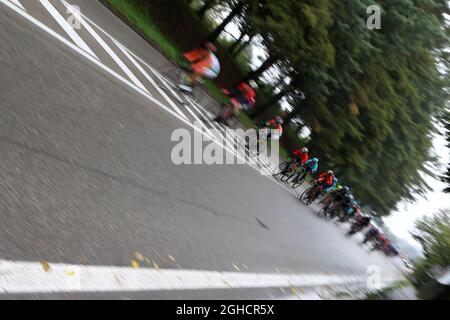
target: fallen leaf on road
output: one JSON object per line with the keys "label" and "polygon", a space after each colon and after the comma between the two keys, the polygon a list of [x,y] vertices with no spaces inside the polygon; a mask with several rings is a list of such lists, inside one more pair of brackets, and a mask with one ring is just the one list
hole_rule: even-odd
{"label": "fallen leaf on road", "polygon": [[45,272],[50,272],[51,270],[51,268],[48,262],[44,260],[40,261],[40,262]]}
{"label": "fallen leaf on road", "polygon": [[293,294],[297,295],[297,292],[295,288],[294,287],[290,287],[290,288],[293,293]]}
{"label": "fallen leaf on road", "polygon": [[67,270],[65,271],[66,275],[70,276],[74,276],[75,274],[75,272],[73,271]]}
{"label": "fallen leaf on road", "polygon": [[132,260],[131,262],[131,266],[134,268],[139,268],[139,264],[136,260]]}

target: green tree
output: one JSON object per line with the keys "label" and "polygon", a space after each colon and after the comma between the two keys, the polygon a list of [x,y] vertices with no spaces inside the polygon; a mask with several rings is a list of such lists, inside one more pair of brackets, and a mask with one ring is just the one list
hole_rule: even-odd
{"label": "green tree", "polygon": [[450,210],[444,210],[431,217],[426,217],[416,223],[416,230],[413,234],[414,238],[421,243],[425,257],[416,263],[414,272],[414,276],[417,281],[419,286],[424,284],[428,279],[427,273],[432,269],[437,267],[448,268],[450,265]]}

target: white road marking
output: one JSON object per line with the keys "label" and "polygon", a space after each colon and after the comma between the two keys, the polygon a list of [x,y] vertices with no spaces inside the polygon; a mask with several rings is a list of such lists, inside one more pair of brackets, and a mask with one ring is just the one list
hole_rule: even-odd
{"label": "white road marking", "polygon": [[[159,85],[156,83],[154,79],[149,76],[148,80],[152,85],[158,92],[169,104],[178,114],[187,120],[188,119],[185,114],[181,111],[171,98],[167,95],[165,91],[161,89]],[[113,40],[114,41],[123,49],[127,52],[127,56],[130,57],[130,60],[134,61],[138,64],[141,63],[145,66],[151,70],[153,69],[145,62],[117,41]],[[148,73],[144,73],[147,74],[148,76]]]}
{"label": "white road marking", "polygon": [[39,0],[44,7],[54,19],[63,29],[76,44],[82,49],[93,57],[98,58],[95,54],[89,47],[81,38],[66,20],[48,0]]}
{"label": "white road marking", "polygon": [[[151,269],[109,266],[94,266],[59,264],[49,264],[50,268],[46,272],[40,262],[20,262],[0,260],[0,293],[45,293],[68,292],[102,292],[135,291],[184,290],[245,288],[300,287],[323,286],[350,284],[366,284],[366,276],[348,275],[302,274],[274,274],[229,272],[194,270],[164,269]],[[392,279],[383,279],[385,283]]]}
{"label": "white road marking", "polygon": [[181,96],[176,92],[180,90],[173,84],[152,67],[149,67],[151,71],[158,79],[167,89],[170,93],[174,96],[178,103],[183,104],[185,103]]}
{"label": "white road marking", "polygon": [[[148,94],[150,94],[148,90],[145,87],[120,58],[116,54],[111,48],[98,34],[83,17],[81,14],[77,18],[79,21],[92,36],[103,48],[117,64],[131,80],[134,84],[143,90]],[[69,9],[72,8],[71,5],[64,1],[61,2]],[[44,0],[47,1],[49,0]]]}
{"label": "white road marking", "polygon": [[20,0],[8,0],[17,6],[18,7],[25,11],[26,11],[26,10],[23,5],[18,1]]}
{"label": "white road marking", "polygon": [[[154,103],[159,107],[167,112],[193,129],[203,134],[203,129],[197,127],[184,116],[182,116],[170,108],[148,94],[148,92],[142,89],[120,75],[97,59],[95,58],[79,47],[66,39],[29,14],[7,0],[0,0],[3,4],[47,33],[57,40],[78,53],[111,75]],[[89,22],[112,39],[114,39],[91,20],[82,14],[81,14],[85,20]],[[264,175],[265,177],[286,189],[287,188],[268,175]],[[235,151],[226,147],[224,149],[235,156]],[[261,172],[259,168],[251,164],[248,165],[259,172]],[[223,146],[221,142],[217,140],[212,140],[220,146]],[[236,155],[240,160],[245,161],[245,158],[239,155]],[[68,2],[62,1],[64,3]],[[146,65],[150,68],[152,67]]]}

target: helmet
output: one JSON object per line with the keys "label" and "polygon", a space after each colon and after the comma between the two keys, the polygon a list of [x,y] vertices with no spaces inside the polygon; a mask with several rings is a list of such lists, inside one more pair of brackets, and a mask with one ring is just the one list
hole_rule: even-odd
{"label": "helmet", "polygon": [[302,150],[303,153],[308,153],[309,152],[308,148],[304,147]]}
{"label": "helmet", "polygon": [[312,162],[316,163],[316,165],[319,161],[318,158],[312,158]]}
{"label": "helmet", "polygon": [[283,120],[280,116],[276,116],[276,118],[275,118],[277,123],[279,124],[283,124]]}
{"label": "helmet", "polygon": [[334,172],[332,170],[328,170],[327,173],[330,175],[334,175]]}
{"label": "helmet", "polygon": [[250,84],[248,85],[254,89],[256,89],[258,86],[256,82],[257,81],[251,80],[250,80],[248,84]]}

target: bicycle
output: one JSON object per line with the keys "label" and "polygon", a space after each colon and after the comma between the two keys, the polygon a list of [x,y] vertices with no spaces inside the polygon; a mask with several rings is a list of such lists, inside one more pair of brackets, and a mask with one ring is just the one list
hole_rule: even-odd
{"label": "bicycle", "polygon": [[305,169],[303,169],[299,172],[296,172],[291,179],[290,183],[292,188],[295,189],[301,186],[306,180],[307,174],[309,172],[305,172]]}
{"label": "bicycle", "polygon": [[292,172],[297,166],[295,160],[289,160],[291,161],[286,161],[281,163],[278,168],[278,169],[273,175],[273,176],[277,176],[279,175],[281,176],[280,180],[283,182],[284,182],[291,176],[293,172]]}
{"label": "bicycle", "polygon": [[[193,90],[190,92],[183,90],[179,88],[179,84],[183,84],[187,85],[189,77],[191,71],[188,66],[173,66],[161,72],[161,77],[159,87],[165,91],[180,93],[191,96],[194,100],[199,101],[203,97],[204,91],[202,87],[204,80],[200,79],[198,83],[190,88]],[[186,104],[186,101],[175,95],[176,100],[182,105]]]}
{"label": "bicycle", "polygon": [[320,186],[316,184],[312,186],[304,191],[300,196],[300,200],[307,206],[315,201],[319,195],[320,191]]}
{"label": "bicycle", "polygon": [[231,127],[232,125],[230,124],[231,120],[237,121],[237,117],[242,110],[243,108],[240,102],[236,99],[230,96],[229,96],[229,92],[223,89],[224,93],[224,94],[228,95],[229,97],[229,102],[225,102],[221,104],[221,108],[214,120],[219,123],[221,123],[225,125],[226,126]]}

